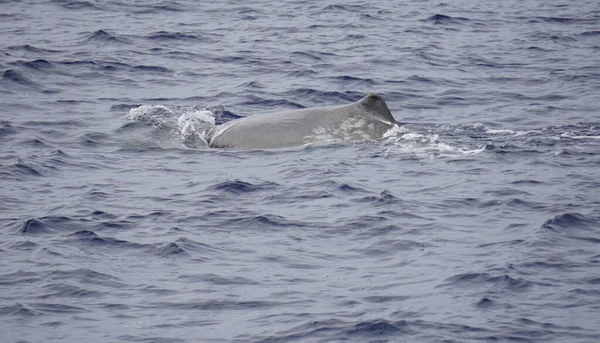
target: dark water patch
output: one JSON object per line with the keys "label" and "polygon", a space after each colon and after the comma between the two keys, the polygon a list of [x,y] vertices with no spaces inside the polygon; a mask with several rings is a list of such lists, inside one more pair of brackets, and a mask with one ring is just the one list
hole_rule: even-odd
{"label": "dark water patch", "polygon": [[503,188],[501,189],[485,191],[483,192],[486,194],[490,194],[494,196],[502,197],[520,195],[527,196],[531,196],[531,193],[527,192],[523,190],[511,188]]}
{"label": "dark water patch", "polygon": [[[417,329],[411,327],[412,325],[405,321],[390,321],[377,319],[373,320],[360,322],[356,324],[347,323],[336,319],[324,319],[320,320],[314,320],[293,328],[293,329],[278,333],[277,336],[267,337],[260,341],[272,343],[279,342],[305,342],[303,341],[326,342],[331,341],[332,337],[337,337],[336,341],[354,341],[378,343],[396,341],[406,335],[414,335],[418,333]],[[428,328],[418,328],[423,331]]]}
{"label": "dark water patch", "polygon": [[5,286],[12,286],[22,284],[32,284],[40,281],[39,274],[33,272],[21,271],[23,270],[12,273],[0,275],[0,285]]}
{"label": "dark water patch", "polygon": [[128,216],[127,217],[128,220],[137,221],[144,219],[150,219],[155,220],[168,215],[170,213],[167,211],[162,211],[158,210],[160,211],[153,211],[146,214],[132,214]]}
{"label": "dark water patch", "polygon": [[34,70],[45,70],[53,68],[54,66],[52,63],[46,60],[42,59],[38,59],[36,60],[24,62],[22,64],[23,66]]}
{"label": "dark water patch", "polygon": [[65,216],[44,216],[46,217],[33,218],[26,221],[21,226],[19,233],[26,234],[41,234],[62,231],[75,231],[85,226],[89,225],[89,220],[85,219],[76,219]]}
{"label": "dark water patch", "polygon": [[367,237],[386,236],[396,232],[403,231],[403,230],[404,229],[397,225],[391,224],[389,225],[377,226],[369,228],[366,230],[364,235]]}
{"label": "dark water patch", "polygon": [[313,77],[319,74],[319,73],[314,70],[310,69],[304,69],[302,70],[294,70],[287,73],[286,76],[291,78],[295,77],[299,78],[304,77]]}
{"label": "dark water patch", "polygon": [[148,285],[143,287],[142,286],[141,290],[146,293],[149,293],[153,295],[163,295],[161,296],[179,294],[179,292],[175,290],[162,288],[151,285]]}
{"label": "dark water patch", "polygon": [[589,19],[580,18],[564,17],[545,17],[541,16],[543,17],[537,17],[531,18],[530,17],[529,22],[542,22],[553,23],[566,24],[581,23],[585,23],[594,22]]}
{"label": "dark water patch", "polygon": [[442,97],[438,100],[436,100],[435,104],[439,106],[465,106],[469,104],[471,102],[466,99],[461,97],[451,97],[445,96],[447,97]]}
{"label": "dark water patch", "polygon": [[86,40],[90,42],[111,43],[125,43],[128,41],[126,40],[118,37],[103,30],[99,30],[87,36]]}
{"label": "dark water patch", "polygon": [[6,138],[7,136],[16,134],[17,132],[16,128],[13,127],[9,121],[1,120],[0,121],[0,138]]}
{"label": "dark water patch", "polygon": [[95,219],[116,219],[117,217],[116,215],[112,214],[99,210],[94,210],[91,214],[91,216]]}
{"label": "dark water patch", "polygon": [[171,243],[166,243],[155,246],[150,249],[150,253],[163,257],[167,257],[186,254],[187,256],[187,253],[181,246],[174,242],[169,242]]}
{"label": "dark water patch", "polygon": [[64,8],[71,10],[82,10],[86,9],[97,10],[102,10],[101,8],[95,5],[95,4],[88,1],[84,1],[64,0],[52,0],[51,2],[59,5]]}
{"label": "dark water patch", "polygon": [[[350,250],[358,255],[372,258],[376,257],[380,258],[397,256],[398,253],[402,252],[406,252],[417,249],[422,251],[424,248],[424,244],[410,240],[401,240],[391,236],[380,237],[380,240],[368,246]],[[356,236],[360,240],[369,241],[375,237],[370,234],[370,230],[366,230]]]}
{"label": "dark water patch", "polygon": [[34,296],[35,298],[40,299],[58,298],[62,297],[71,299],[76,298],[92,297],[97,298],[102,296],[101,292],[85,289],[71,285],[65,284],[59,283],[61,284],[47,284],[38,291],[41,293]]}
{"label": "dark water patch", "polygon": [[541,227],[554,235],[549,239],[572,239],[596,245],[600,242],[600,223],[598,220],[576,213],[567,213],[560,215],[558,215],[546,221]]}
{"label": "dark water patch", "polygon": [[210,245],[194,241],[188,238],[182,237],[176,240],[175,243],[182,250],[186,252],[197,254],[201,254],[203,260],[207,259],[206,254],[215,254],[218,250],[214,247]]}
{"label": "dark water patch", "polygon": [[178,2],[174,1],[161,1],[156,4],[148,5],[142,5],[136,4],[131,7],[136,9],[132,13],[141,14],[159,14],[159,15],[163,12],[181,12],[186,11],[186,7]]}
{"label": "dark water patch", "polygon": [[540,181],[529,179],[522,179],[524,180],[520,180],[512,181],[511,184],[518,185],[542,185],[545,183]]}
{"label": "dark water patch", "polygon": [[14,51],[21,51],[33,53],[41,53],[45,54],[50,53],[58,53],[62,51],[58,50],[55,50],[40,48],[27,44],[23,45],[21,45],[9,46],[8,49]]}
{"label": "dark water patch", "polygon": [[31,120],[23,122],[23,126],[28,127],[34,127],[36,131],[43,131],[44,128],[51,127],[61,127],[71,129],[75,127],[79,128],[85,126],[85,124],[83,121],[77,120],[55,119],[57,120]]}
{"label": "dark water patch", "polygon": [[318,190],[316,191],[311,191],[303,192],[299,194],[290,195],[286,194],[282,194],[278,195],[265,197],[265,200],[272,203],[291,202],[310,201],[320,199],[331,198],[335,196],[329,192],[323,191]]}
{"label": "dark water patch", "polygon": [[340,183],[342,184],[336,184],[337,188],[336,186],[337,191],[347,194],[352,194],[365,193],[369,192],[367,190],[360,187],[349,185],[351,184],[344,183]]}
{"label": "dark water patch", "polygon": [[[102,220],[102,221],[96,224],[95,227],[96,228],[100,230],[105,229],[113,229],[111,230],[118,229],[122,230],[134,228],[138,225],[133,221],[125,220]],[[100,197],[94,197],[97,198],[102,198]]]}
{"label": "dark water patch", "polygon": [[53,147],[39,139],[40,138],[30,138],[20,141],[20,145],[21,144],[28,147],[39,149],[48,148],[52,149]]}
{"label": "dark water patch", "polygon": [[163,73],[172,73],[172,70],[169,69],[164,67],[159,66],[143,65],[138,65],[140,66],[135,66],[131,68],[132,71],[137,72],[141,72],[153,74],[156,73],[162,74]]}
{"label": "dark water patch", "polygon": [[591,296],[595,298],[598,298],[600,295],[600,289],[588,289],[576,288],[568,291],[571,294],[587,296]]}
{"label": "dark water patch", "polygon": [[251,8],[245,7],[243,7],[239,9],[238,8],[236,14],[238,15],[240,20],[251,21],[259,19],[260,17],[264,15],[264,13],[258,10]]}
{"label": "dark water patch", "polygon": [[123,287],[124,285],[119,278],[92,270],[85,268],[77,268],[79,269],[65,270],[57,270],[47,273],[45,277],[51,280],[59,281],[66,280],[76,281],[83,284],[98,285],[113,287]]}
{"label": "dark water patch", "polygon": [[285,217],[277,215],[266,214],[266,215],[251,216],[247,216],[231,219],[226,220],[220,225],[224,228],[233,227],[233,228],[246,229],[277,228],[296,227],[303,227],[306,225],[304,223],[296,221],[286,219]]}
{"label": "dark water patch", "polygon": [[264,65],[265,62],[260,61],[256,59],[249,58],[249,57],[245,55],[239,56],[231,56],[227,55],[229,56],[216,56],[215,55],[214,60],[219,63],[230,63],[236,65],[245,65],[243,64],[251,65],[255,65],[257,66]]}
{"label": "dark water patch", "polygon": [[106,304],[102,304],[101,307],[110,311],[121,311],[125,312],[129,310],[130,310],[130,306],[128,306],[124,304],[118,303],[120,304],[110,303],[104,303]]}
{"label": "dark water patch", "polygon": [[530,46],[526,48],[527,50],[532,51],[547,53],[552,52],[553,50],[545,48],[543,48],[536,46]]}
{"label": "dark water patch", "polygon": [[346,83],[353,83],[367,85],[373,85],[376,83],[373,79],[356,77],[352,76],[342,75],[344,76],[337,76],[331,77],[332,80],[341,82]]}
{"label": "dark water patch", "polygon": [[350,41],[366,39],[367,37],[367,36],[360,34],[347,34],[344,38],[344,40],[352,40]]}
{"label": "dark water patch", "polygon": [[256,89],[264,89],[265,87],[265,85],[259,82],[255,81],[251,81],[249,82],[245,82],[237,86],[237,87],[241,88]]}
{"label": "dark water patch", "polygon": [[390,191],[385,190],[380,193],[380,196],[369,196],[360,198],[352,201],[359,202],[371,203],[375,205],[383,205],[398,204],[402,202],[402,200],[394,196]]}
{"label": "dark water patch", "polygon": [[41,88],[38,84],[26,77],[21,73],[12,69],[8,69],[3,72],[1,78],[0,76],[0,81],[5,84],[11,86],[18,86],[38,90]]}
{"label": "dark water patch", "polygon": [[436,78],[427,77],[423,76],[414,75],[409,77],[405,80],[411,83],[420,83],[428,85],[440,85],[440,84]]}
{"label": "dark water patch", "polygon": [[80,143],[81,144],[88,147],[97,147],[102,145],[106,143],[112,137],[108,134],[97,132],[89,132],[81,135],[78,139]]}
{"label": "dark water patch", "polygon": [[492,308],[495,304],[496,303],[492,300],[486,297],[484,297],[475,304],[476,307],[481,308]]}
{"label": "dark water patch", "polygon": [[53,233],[54,231],[50,226],[39,220],[35,219],[29,219],[21,225],[21,227],[18,231],[19,233],[29,235],[44,234]]}
{"label": "dark water patch", "polygon": [[70,313],[83,313],[88,311],[85,308],[81,307],[67,305],[63,304],[53,303],[35,303],[31,304],[36,310],[45,313],[51,314]]}
{"label": "dark water patch", "polygon": [[154,303],[150,302],[146,307],[150,309],[163,309],[180,310],[203,311],[245,310],[254,309],[267,309],[282,305],[280,303],[271,301],[236,301],[221,299],[209,299],[203,300],[191,300],[184,303],[170,303],[160,302]]}
{"label": "dark water patch", "polygon": [[362,299],[362,300],[369,303],[380,304],[391,302],[394,303],[400,302],[405,300],[410,299],[410,296],[368,296],[363,298]]}
{"label": "dark water patch", "polygon": [[[361,20],[370,21],[379,21],[384,19],[378,16],[366,13],[362,13],[358,15]],[[355,25],[354,27],[356,27]]]}
{"label": "dark water patch", "polygon": [[67,66],[84,66],[95,67],[99,64],[98,63],[92,60],[70,60],[66,61],[55,61],[55,64],[59,64]]}
{"label": "dark water patch", "polygon": [[65,322],[59,321],[50,321],[48,322],[43,322],[39,324],[43,327],[59,327],[65,325]]}
{"label": "dark water patch", "polygon": [[38,316],[42,314],[42,313],[34,309],[25,306],[21,304],[17,303],[16,305],[0,307],[0,316],[10,315],[13,316],[25,317]]}
{"label": "dark water patch", "polygon": [[192,34],[186,34],[178,32],[157,31],[152,33],[147,36],[148,39],[160,41],[179,40],[197,40],[201,38],[197,36]]}
{"label": "dark water patch", "polygon": [[442,286],[447,287],[447,286],[460,287],[476,287],[487,286],[492,288],[501,287],[507,290],[518,292],[528,291],[534,283],[521,278],[517,279],[513,278],[508,275],[504,275],[494,276],[487,273],[467,273],[458,275],[448,278]]}
{"label": "dark water patch", "polygon": [[586,31],[581,33],[580,35],[585,36],[599,36],[600,34],[600,30],[595,30],[591,31]]}
{"label": "dark water patch", "polygon": [[345,324],[341,321],[336,319],[322,319],[320,320],[313,320],[288,330],[282,332],[278,332],[277,336],[269,337],[261,340],[266,343],[279,343],[312,340],[317,341],[316,338],[319,338],[318,342],[325,342],[334,335],[338,334]]}
{"label": "dark water patch", "polygon": [[55,101],[56,104],[74,105],[85,104],[92,104],[96,102],[89,100],[76,100],[64,99],[60,99]]}
{"label": "dark water patch", "polygon": [[142,248],[146,245],[131,242],[110,237],[101,237],[92,231],[88,230],[83,230],[72,233],[68,236],[73,239],[88,246],[97,246],[113,248],[133,248],[131,249]]}
{"label": "dark water patch", "polygon": [[328,5],[320,10],[323,12],[353,12],[360,13],[360,11],[367,9],[367,7],[363,5],[356,5],[348,4],[344,5],[336,4],[331,4],[333,5]]}
{"label": "dark water patch", "polygon": [[567,43],[576,42],[577,40],[578,39],[571,35],[565,35],[553,34],[549,32],[537,32],[530,34],[531,38],[531,39],[536,40],[547,41],[551,41],[557,43]]}
{"label": "dark water patch", "polygon": [[345,331],[345,335],[352,337],[356,336],[372,338],[382,336],[393,335],[396,339],[400,333],[410,334],[414,331],[410,329],[408,322],[403,321],[391,322],[383,320],[375,320],[358,323],[351,329]]}
{"label": "dark water patch", "polygon": [[[15,180],[20,180],[22,181],[31,178],[41,177],[45,177],[49,175],[52,170],[56,170],[57,166],[52,163],[35,163],[23,161],[18,161],[15,163],[10,164],[3,169],[5,170],[0,169],[0,174],[7,178]],[[50,162],[56,162],[51,159]]]}
{"label": "dark water patch", "polygon": [[17,249],[27,251],[32,251],[40,246],[37,242],[27,241],[22,241],[16,242],[10,245],[11,250],[12,249]]}
{"label": "dark water patch", "polygon": [[241,277],[227,277],[220,275],[209,273],[210,274],[190,275],[183,275],[178,278],[187,282],[209,282],[209,283],[221,286],[234,285],[259,285],[260,283],[247,278]]}
{"label": "dark water patch", "polygon": [[436,14],[427,18],[427,21],[432,22],[435,24],[448,24],[461,23],[471,21],[467,18],[461,17],[453,17],[446,15],[440,14]]}
{"label": "dark water patch", "polygon": [[543,210],[547,208],[547,206],[541,203],[534,202],[516,198],[515,198],[508,201],[507,204],[510,207],[516,207],[525,210],[529,210],[538,211]]}
{"label": "dark water patch", "polygon": [[315,61],[322,61],[323,59],[322,57],[318,56],[318,54],[314,52],[306,51],[296,51],[291,54],[292,57],[297,58],[309,60],[314,62]]}
{"label": "dark water patch", "polygon": [[[153,337],[146,337],[143,335],[138,336],[132,335],[126,334],[128,335],[121,335],[116,337],[117,340],[123,342],[129,342],[152,343],[185,343],[190,341],[186,339],[180,339],[168,337],[159,336]],[[166,328],[173,329],[179,326],[163,325],[165,326],[157,325],[153,327],[157,329],[168,329]],[[146,11],[141,13],[147,13]]]}
{"label": "dark water patch", "polygon": [[[187,339],[180,339],[168,337],[161,336],[151,337],[146,337],[143,335],[138,336],[132,335],[121,335],[116,337],[119,341],[124,342],[129,342],[152,343],[185,343],[190,341]],[[154,327],[157,329],[175,329],[179,327],[178,325],[155,325]],[[148,13],[146,12],[140,12],[143,13]]]}
{"label": "dark water patch", "polygon": [[378,215],[365,215],[363,216],[357,216],[353,218],[347,222],[343,222],[338,225],[340,231],[345,229],[354,230],[364,230],[368,228],[388,222],[388,218],[386,216]]}
{"label": "dark water patch", "polygon": [[568,232],[569,229],[577,229],[600,228],[600,223],[596,220],[587,217],[578,213],[563,213],[565,214],[558,215],[546,221],[543,225],[543,227],[557,232]]}
{"label": "dark water patch", "polygon": [[218,191],[238,195],[246,193],[249,193],[275,189],[279,187],[279,184],[272,182],[263,182],[251,183],[236,179],[236,180],[220,182],[215,184],[208,187],[207,190]]}
{"label": "dark water patch", "polygon": [[[526,241],[522,239],[517,239],[515,240],[502,241],[496,242],[486,243],[476,246],[479,248],[486,248],[490,247],[499,246],[509,247],[518,246],[524,243]],[[520,225],[517,227],[522,227],[527,225]]]}
{"label": "dark water patch", "polygon": [[520,263],[515,266],[524,270],[529,270],[533,272],[538,272],[541,270],[547,269],[549,270],[564,271],[573,268],[577,268],[578,264],[570,262],[562,258],[554,257],[547,260],[529,261]]}

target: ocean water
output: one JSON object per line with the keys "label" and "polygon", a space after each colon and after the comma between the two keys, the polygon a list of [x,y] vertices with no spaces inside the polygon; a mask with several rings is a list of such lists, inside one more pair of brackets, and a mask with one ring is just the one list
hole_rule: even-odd
{"label": "ocean water", "polygon": [[[35,1],[0,1],[0,342],[599,342],[600,333],[600,6],[597,1],[291,1]],[[381,94],[401,126],[380,142],[327,142],[286,149],[253,150],[208,148],[202,132],[216,124],[257,113],[350,103],[369,93]]]}

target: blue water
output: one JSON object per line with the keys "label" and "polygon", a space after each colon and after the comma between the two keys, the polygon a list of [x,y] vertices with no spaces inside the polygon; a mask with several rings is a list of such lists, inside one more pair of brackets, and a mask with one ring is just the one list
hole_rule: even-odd
{"label": "blue water", "polygon": [[[0,5],[0,342],[598,342],[600,334],[600,7],[597,1],[345,1],[80,1],[1,1]],[[383,96],[401,128],[380,142],[327,143],[286,149],[234,150],[207,148],[201,134],[207,127],[247,115],[307,107],[347,104],[373,92]]]}

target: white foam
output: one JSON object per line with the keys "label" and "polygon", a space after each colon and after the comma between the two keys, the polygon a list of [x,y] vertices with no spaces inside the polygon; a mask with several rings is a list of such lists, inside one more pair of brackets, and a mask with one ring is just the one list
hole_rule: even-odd
{"label": "white foam", "polygon": [[562,138],[579,139],[600,139],[600,136],[593,136],[577,135],[572,132],[565,132],[559,136]]}
{"label": "white foam", "polygon": [[397,136],[400,134],[404,133],[409,132],[409,130],[403,126],[395,125],[394,126],[386,131],[383,136],[384,139],[391,137]]}
{"label": "white foam", "polygon": [[490,129],[488,128],[484,131],[487,133],[492,134],[505,135],[516,134],[516,132],[512,130],[508,129]]}
{"label": "white foam", "polygon": [[543,132],[536,130],[532,130],[530,131],[519,131],[515,132],[515,137],[524,136],[530,134],[540,134]]}
{"label": "white foam", "polygon": [[214,115],[211,111],[205,110],[198,110],[186,112],[179,116],[177,120],[180,130],[181,138],[183,146],[192,147],[205,146],[207,144],[204,133],[208,129],[215,126],[215,120]]}
{"label": "white foam", "polygon": [[452,142],[442,141],[437,133],[425,132],[420,132],[412,131],[407,127],[403,126],[401,127],[395,127],[389,130],[384,136],[387,148],[386,153],[399,153],[415,155],[419,157],[432,158],[474,155],[484,151],[485,147],[472,148],[461,146],[457,146]]}
{"label": "white foam", "polygon": [[162,111],[169,113],[173,113],[170,109],[165,106],[161,105],[149,105],[145,104],[135,108],[131,108],[129,112],[125,119],[132,120],[140,120],[152,115],[154,113]]}
{"label": "white foam", "polygon": [[183,129],[184,128],[196,125],[196,124],[207,123],[214,126],[215,124],[215,119],[213,113],[207,110],[199,110],[193,111],[186,112],[179,116],[177,120],[179,127]]}
{"label": "white foam", "polygon": [[161,136],[167,135],[172,137],[172,139],[187,147],[195,147],[206,146],[206,142],[204,138],[204,132],[209,129],[215,126],[215,118],[213,112],[206,109],[199,109],[195,107],[186,106],[143,105],[131,109],[125,119],[142,121],[153,127],[155,135],[159,132]]}

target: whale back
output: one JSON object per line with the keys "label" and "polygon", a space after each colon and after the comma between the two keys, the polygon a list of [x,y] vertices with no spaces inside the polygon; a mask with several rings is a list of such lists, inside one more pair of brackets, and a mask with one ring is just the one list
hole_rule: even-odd
{"label": "whale back", "polygon": [[271,148],[296,146],[308,143],[322,141],[352,141],[374,139],[381,139],[385,132],[397,124],[384,100],[378,94],[369,94],[359,101],[345,105],[311,108],[253,115],[228,122],[215,127],[208,131],[205,135],[208,144],[212,147],[241,148]]}

